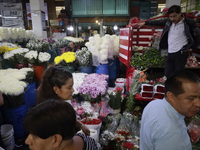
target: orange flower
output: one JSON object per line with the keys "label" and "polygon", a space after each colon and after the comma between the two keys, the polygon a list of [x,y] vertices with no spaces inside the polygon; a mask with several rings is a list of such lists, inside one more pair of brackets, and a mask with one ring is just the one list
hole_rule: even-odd
{"label": "orange flower", "polygon": [[146,75],[142,75],[144,76],[140,77],[139,82],[145,82],[146,78]]}
{"label": "orange flower", "polygon": [[144,74],[143,70],[141,73],[140,71],[140,76],[144,75]]}

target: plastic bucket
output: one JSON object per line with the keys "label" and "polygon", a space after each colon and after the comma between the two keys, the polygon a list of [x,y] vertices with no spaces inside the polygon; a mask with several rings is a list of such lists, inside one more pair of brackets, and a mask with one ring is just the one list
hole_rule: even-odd
{"label": "plastic bucket", "polygon": [[15,64],[15,66],[18,70],[19,69],[23,68],[28,67],[28,63],[23,63],[25,64]]}
{"label": "plastic bucket", "polygon": [[[95,72],[98,74],[102,74],[109,75],[109,71],[108,67],[109,69],[109,64],[100,64],[100,66],[95,68]],[[109,85],[109,79],[108,77],[107,82]]]}
{"label": "plastic bucket", "polygon": [[26,105],[22,105],[22,106],[15,108],[6,109],[2,109],[2,113],[4,120],[6,124],[12,124],[12,125],[14,129],[14,134],[15,138],[21,138],[25,136],[25,132],[22,125],[23,120],[27,110],[26,107]]}
{"label": "plastic bucket", "polygon": [[2,61],[2,68],[5,69],[11,68],[15,68],[15,65],[9,61],[4,59]]}
{"label": "plastic bucket", "polygon": [[109,78],[112,79],[116,79],[117,77],[117,59],[111,60],[110,58],[109,60]]}
{"label": "plastic bucket", "polygon": [[84,73],[88,73],[89,74],[93,73],[93,66],[83,67],[81,65],[80,70],[80,72]]}
{"label": "plastic bucket", "polygon": [[10,150],[14,149],[15,145],[14,136],[13,137],[14,132],[13,127],[11,124],[5,124],[1,126],[1,134],[2,140],[5,146],[6,150]]}
{"label": "plastic bucket", "polygon": [[34,76],[36,80],[37,81],[41,81],[43,74],[45,70],[45,66],[43,65],[41,66],[33,66],[34,70]]}
{"label": "plastic bucket", "polygon": [[27,108],[34,107],[36,104],[36,84],[34,83],[30,84],[27,86],[27,89],[24,96],[25,104]]}
{"label": "plastic bucket", "polygon": [[13,134],[10,135],[10,136],[4,139],[3,137],[2,140],[5,146],[6,150],[13,150],[15,146],[15,143]]}
{"label": "plastic bucket", "polygon": [[99,67],[96,67],[96,70],[95,70],[97,74],[102,74],[109,75],[109,68],[108,70],[109,66],[108,68],[109,65],[107,64],[100,64]]}

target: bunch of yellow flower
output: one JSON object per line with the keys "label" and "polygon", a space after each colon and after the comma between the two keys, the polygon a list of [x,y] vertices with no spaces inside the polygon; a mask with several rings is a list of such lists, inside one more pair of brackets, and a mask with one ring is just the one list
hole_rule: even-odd
{"label": "bunch of yellow flower", "polygon": [[20,47],[13,47],[3,46],[1,47],[0,48],[0,53],[3,53],[11,51],[15,49],[18,49]]}
{"label": "bunch of yellow flower", "polygon": [[56,63],[54,64],[59,64],[60,62],[64,60],[66,63],[73,63],[75,60],[76,59],[75,54],[74,52],[66,52],[64,53],[60,56],[55,57],[54,62]]}

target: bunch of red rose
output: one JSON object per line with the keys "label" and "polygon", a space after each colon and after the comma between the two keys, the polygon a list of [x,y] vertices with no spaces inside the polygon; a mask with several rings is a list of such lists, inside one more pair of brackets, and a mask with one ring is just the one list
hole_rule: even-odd
{"label": "bunch of red rose", "polygon": [[126,136],[130,135],[130,133],[126,128],[120,128],[116,131],[119,135],[120,134],[124,136]]}
{"label": "bunch of red rose", "polygon": [[134,143],[130,142],[127,142],[127,141],[123,143],[123,148],[127,150],[128,149],[132,150],[130,149],[134,148]]}
{"label": "bunch of red rose", "polygon": [[97,125],[101,123],[101,120],[99,119],[93,119],[95,118],[91,119],[93,118],[88,118],[86,117],[85,119],[81,121],[83,124],[90,125]]}

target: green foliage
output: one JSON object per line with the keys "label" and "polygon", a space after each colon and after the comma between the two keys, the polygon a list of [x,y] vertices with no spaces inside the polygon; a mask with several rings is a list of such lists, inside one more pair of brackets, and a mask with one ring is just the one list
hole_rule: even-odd
{"label": "green foliage", "polygon": [[159,50],[152,48],[148,50],[143,53],[134,53],[131,59],[131,66],[138,68],[148,68],[154,66],[164,66],[165,64],[165,58],[161,56],[161,54]]}
{"label": "green foliage", "polygon": [[118,91],[115,93],[112,92],[109,96],[110,100],[109,99],[108,105],[113,109],[117,109],[121,108],[121,93]]}

